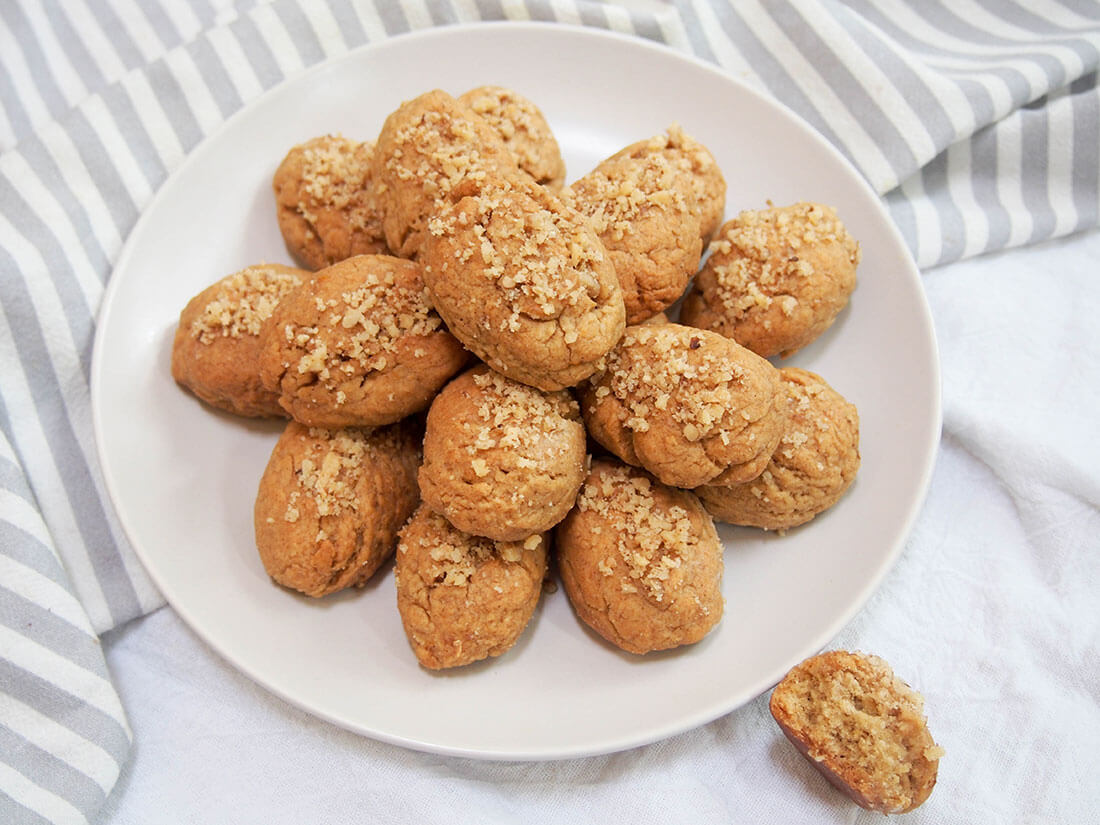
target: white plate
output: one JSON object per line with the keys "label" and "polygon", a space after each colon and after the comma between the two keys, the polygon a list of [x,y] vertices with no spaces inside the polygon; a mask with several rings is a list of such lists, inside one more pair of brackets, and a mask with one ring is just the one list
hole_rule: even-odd
{"label": "white plate", "polygon": [[[940,428],[938,363],[929,313],[916,269],[876,196],[836,151],[789,112],[713,68],[642,40],[554,24],[488,24],[437,29],[394,39],[329,62],[261,97],[198,148],[162,188],[126,243],[104,299],[93,363],[93,413],[106,482],[128,537],[168,601],[200,636],[240,670],[293,704],[351,730],[416,749],[485,758],[546,759],[610,752],[654,741],[712,720],[767,690],[794,664],[824,646],[859,609],[899,554],[926,491]],[[456,94],[487,82],[510,86],[540,104],[562,145],[572,179],[627,143],[659,133],[675,120],[714,152],[729,182],[728,212],[809,198],[833,204],[864,248],[859,284],[849,307],[826,336],[788,362],[815,370],[858,406],[861,415],[863,465],[857,482],[836,508],[785,537],[726,528],[725,619],[707,639],[688,649],[640,658],[613,650],[579,624],[560,589],[545,598],[518,646],[499,659],[438,675],[419,668],[401,630],[390,569],[377,576],[365,590],[311,602],[271,584],[253,546],[252,509],[256,485],[281,425],[238,420],[205,407],[174,384],[169,373],[170,342],[180,310],[191,296],[225,274],[262,260],[289,261],[276,226],[269,179],[287,149],[306,138],[330,132],[371,139],[398,103],[437,86]]]}

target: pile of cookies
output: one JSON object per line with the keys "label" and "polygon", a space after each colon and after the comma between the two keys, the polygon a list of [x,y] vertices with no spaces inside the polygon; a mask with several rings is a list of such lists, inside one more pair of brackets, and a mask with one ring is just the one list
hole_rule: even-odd
{"label": "pile of cookies", "polygon": [[805,523],[837,501],[852,483],[859,465],[857,410],[816,374],[768,361],[804,348],[832,323],[854,288],[860,248],[830,207],[808,202],[744,211],[723,225],[727,184],[711,152],[677,127],[624,148],[569,185],[555,136],[537,106],[512,90],[485,86],[455,97],[436,89],[393,110],[373,143],[326,135],[291,148],[273,176],[278,225],[298,268],[261,263],[222,278],[191,300],[181,313],[171,356],[175,380],[208,403],[240,415],[289,418],[259,483],[254,516],[259,560],[276,583],[315,597],[362,585],[394,556],[398,608],[412,651],[427,669],[454,667],[503,653],[519,638],[538,604],[553,563],[577,616],[612,645],[639,654],[697,642],[721,620],[723,555],[714,520],[780,531]]}

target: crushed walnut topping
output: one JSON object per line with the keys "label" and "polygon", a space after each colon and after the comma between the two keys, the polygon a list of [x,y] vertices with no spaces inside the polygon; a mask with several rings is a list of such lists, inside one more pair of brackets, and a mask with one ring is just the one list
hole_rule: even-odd
{"label": "crushed walnut topping", "polygon": [[350,140],[338,135],[328,135],[313,140],[300,147],[302,158],[302,183],[296,208],[303,218],[311,224],[317,224],[319,209],[344,210],[350,228],[364,230],[378,222],[370,197],[371,159],[374,144]]}
{"label": "crushed walnut topping", "polygon": [[401,181],[417,180],[427,196],[441,201],[446,199],[459,184],[467,180],[479,181],[484,179],[488,172],[497,167],[498,162],[482,152],[476,128],[469,118],[461,116],[461,112],[429,110],[423,112],[414,120],[397,131],[394,137],[396,148],[385,160],[386,170]]}
{"label": "crushed walnut topping", "polygon": [[797,305],[797,299],[786,293],[792,283],[804,282],[815,275],[814,255],[808,253],[813,247],[837,243],[844,247],[851,262],[857,264],[860,257],[860,248],[831,208],[815,203],[802,202],[787,207],[743,211],[725,227],[721,237],[712,244],[714,256],[709,264],[717,281],[716,300],[728,310],[737,315],[756,308],[766,309],[779,300],[779,310],[789,317]]}
{"label": "crushed walnut topping", "polygon": [[700,143],[684,131],[680,123],[672,123],[664,134],[653,136],[643,143],[643,151],[634,154],[651,153],[664,153],[667,157],[678,165],[681,170],[695,173],[709,171],[716,167],[716,163],[710,152]]}
{"label": "crushed walnut topping", "polygon": [[664,154],[652,153],[636,158],[613,159],[605,162],[571,186],[566,196],[571,204],[589,218],[594,230],[603,238],[618,241],[634,231],[635,224],[642,217],[655,211],[679,215],[688,210],[681,172]]}
{"label": "crushed walnut topping", "polygon": [[627,575],[623,588],[624,592],[635,592],[639,587],[657,602],[664,600],[666,584],[673,570],[677,569],[699,544],[699,538],[686,509],[678,505],[664,506],[659,504],[654,494],[654,488],[658,483],[641,473],[623,466],[607,466],[595,476],[590,476],[578,498],[577,505],[581,511],[593,513],[608,523],[616,537],[615,555],[599,561],[597,567],[604,576],[612,576],[622,564]]}
{"label": "crushed walnut topping", "polygon": [[[429,512],[427,534],[418,539],[420,546],[427,549],[432,563],[429,574],[436,585],[462,587],[468,585],[480,567],[494,556],[507,563],[517,563],[521,560],[523,552],[536,549],[543,539],[538,534],[523,541],[509,542],[498,542],[487,538],[464,533],[451,526],[443,517]],[[407,553],[407,547],[399,546],[399,552]]]}
{"label": "crushed walnut topping", "polygon": [[828,416],[823,413],[817,399],[829,390],[827,386],[820,382],[809,380],[792,380],[788,378],[781,383],[785,392],[791,425],[782,436],[776,453],[789,461],[793,459],[796,453],[814,438],[820,438],[820,434],[829,431],[833,426]]}
{"label": "crushed walnut topping", "polygon": [[487,279],[494,282],[512,311],[502,322],[502,330],[519,330],[521,316],[539,320],[562,319],[566,344],[574,343],[580,335],[575,328],[567,326],[568,316],[562,317],[569,308],[588,308],[601,290],[597,266],[604,258],[606,250],[580,214],[537,186],[496,177],[470,198],[472,209],[446,212],[430,224],[430,231],[437,234],[456,234],[457,254],[465,261],[474,259]]}
{"label": "crushed walnut topping", "polygon": [[288,522],[296,522],[301,516],[301,501],[304,496],[313,500],[318,517],[336,516],[349,511],[357,511],[359,506],[357,487],[362,476],[364,463],[370,461],[382,443],[379,439],[394,439],[392,433],[376,431],[370,437],[362,431],[353,429],[333,430],[311,428],[308,453],[294,470],[296,488],[290,492],[284,518]]}
{"label": "crushed walnut topping", "polygon": [[256,336],[282,297],[301,284],[301,279],[298,275],[262,265],[245,268],[223,279],[213,297],[190,326],[190,335],[204,345],[220,337]]}
{"label": "crushed walnut topping", "polygon": [[507,89],[500,87],[480,87],[464,94],[460,99],[493,127],[516,158],[520,167],[528,171],[541,183],[545,183],[555,176],[565,173],[560,163],[553,169],[544,168],[546,163],[539,150],[548,145],[556,147],[556,141],[545,120],[533,102]]}
{"label": "crushed walnut topping", "polygon": [[[692,210],[697,213],[704,224],[713,219],[715,228],[721,217],[721,210],[724,205],[725,185],[716,161],[707,148],[685,132],[679,124],[674,123],[664,132],[623,151],[629,156],[636,158],[659,155],[679,174],[681,190],[690,197]],[[707,214],[712,208],[718,210],[713,214]]]}
{"label": "crushed walnut topping", "polygon": [[[557,444],[560,453],[568,441],[567,427],[579,419],[579,408],[575,400],[566,392],[545,392],[509,379],[493,371],[487,371],[473,376],[473,380],[480,392],[477,414],[480,425],[470,438],[466,446],[467,453],[475,456],[479,452],[500,448],[527,451],[536,446],[550,447]],[[479,477],[486,475],[490,469],[483,458],[474,458],[472,466]],[[531,467],[538,466],[528,457],[526,462]],[[519,465],[524,466],[524,456],[519,456]]]}
{"label": "crushed walnut topping", "polygon": [[427,291],[419,279],[412,284],[398,279],[390,267],[377,267],[366,271],[362,284],[331,298],[316,297],[316,307],[322,314],[323,326],[285,325],[284,333],[287,343],[303,351],[295,367],[299,373],[315,373],[323,381],[333,381],[361,372],[381,371],[396,363],[397,342],[406,337],[427,336],[440,330],[442,321],[431,307]]}
{"label": "crushed walnut topping", "polygon": [[658,413],[669,416],[682,427],[682,433],[688,441],[696,441],[715,434],[728,436],[730,414],[741,406],[741,382],[745,372],[743,367],[729,356],[727,340],[711,333],[672,325],[640,325],[628,328],[620,344],[607,356],[605,373],[594,383],[597,400],[611,394],[625,406],[630,415],[623,424],[637,433],[649,430],[649,416]]}

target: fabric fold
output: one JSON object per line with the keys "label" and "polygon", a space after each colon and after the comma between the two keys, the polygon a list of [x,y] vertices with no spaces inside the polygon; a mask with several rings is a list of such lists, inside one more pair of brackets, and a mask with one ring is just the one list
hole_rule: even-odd
{"label": "fabric fold", "polygon": [[56,823],[82,823],[108,796],[130,751],[131,731],[105,662],[97,634],[71,588],[26,480],[5,435],[0,431],[0,686],[0,814],[7,805],[16,806],[3,821],[18,823],[33,815]]}

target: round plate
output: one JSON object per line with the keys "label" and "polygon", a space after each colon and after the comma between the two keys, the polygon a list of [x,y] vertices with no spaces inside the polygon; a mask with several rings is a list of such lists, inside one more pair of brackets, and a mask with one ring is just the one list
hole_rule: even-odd
{"label": "round plate", "polygon": [[[200,636],[241,671],[292,703],[348,729],[413,748],[482,758],[551,759],[615,751],[664,738],[725,714],[771,687],[791,666],[825,645],[866,601],[903,546],[927,487],[940,429],[938,365],[930,317],[916,268],[875,193],[830,145],[787,110],[711,67],[641,39],[558,25],[501,23],[434,29],[363,48],[287,82],[246,107],[192,153],[160,191],[128,239],[104,299],[93,360],[92,401],[97,441],[107,485],[129,539],[168,601]],[[371,140],[399,103],[437,86],[455,94],[484,83],[510,86],[539,104],[559,138],[572,180],[627,143],[660,133],[674,121],[712,150],[728,181],[727,217],[744,209],[811,199],[834,205],[863,248],[860,282],[849,306],[822,339],[785,362],[817,371],[860,409],[863,463],[858,480],[835,508],[785,536],[726,527],[725,616],[719,627],[695,647],[643,657],[621,653],[579,623],[560,589],[546,595],[519,644],[498,659],[439,674],[420,669],[401,630],[391,568],[379,573],[364,590],[311,601],[271,584],[255,551],[251,515],[257,484],[282,424],[235,419],[203,405],[173,382],[168,366],[177,315],[191,296],[224,275],[260,261],[289,261],[276,224],[270,178],[289,147],[324,132]]]}

